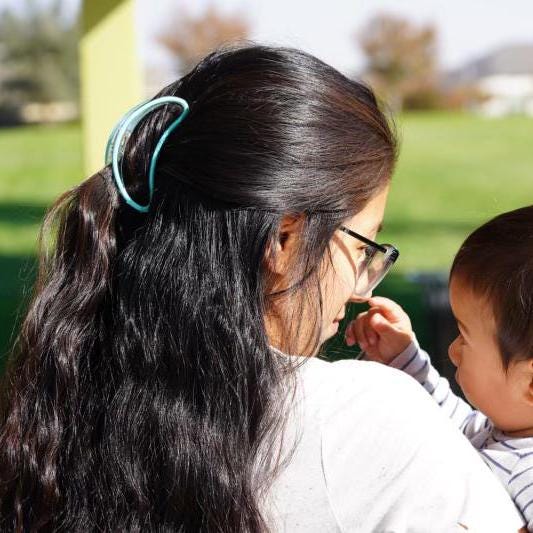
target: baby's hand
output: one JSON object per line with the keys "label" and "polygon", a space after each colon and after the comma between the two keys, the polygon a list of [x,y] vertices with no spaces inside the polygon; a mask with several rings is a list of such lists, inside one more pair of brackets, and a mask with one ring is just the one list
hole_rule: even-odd
{"label": "baby's hand", "polygon": [[345,337],[346,343],[350,346],[356,343],[365,351],[367,359],[388,364],[411,343],[414,337],[409,317],[399,305],[391,300],[383,297],[373,297],[368,300],[370,307],[368,311],[360,313],[346,328]]}

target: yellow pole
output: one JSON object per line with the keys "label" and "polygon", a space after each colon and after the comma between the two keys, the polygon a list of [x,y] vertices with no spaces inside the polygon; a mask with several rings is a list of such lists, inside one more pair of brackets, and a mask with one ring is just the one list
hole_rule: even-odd
{"label": "yellow pole", "polygon": [[104,151],[108,136],[112,128],[121,115],[144,98],[142,71],[138,52],[134,16],[135,0],[85,0],[83,4],[83,31],[80,44],[81,108],[83,125],[84,169],[88,176],[104,166]]}

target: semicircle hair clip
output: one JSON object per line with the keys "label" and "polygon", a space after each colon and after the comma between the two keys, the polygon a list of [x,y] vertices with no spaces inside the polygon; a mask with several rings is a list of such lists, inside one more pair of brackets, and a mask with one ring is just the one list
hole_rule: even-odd
{"label": "semicircle hair clip", "polygon": [[[164,96],[146,101],[135,106],[126,113],[117,123],[114,127],[108,140],[105,152],[105,165],[112,164],[112,172],[119,191],[127,204],[138,211],[143,213],[148,212],[153,194],[155,169],[160,150],[168,137],[183,120],[189,112],[189,106],[186,100],[173,96]],[[150,160],[148,181],[149,191],[149,198],[147,205],[142,205],[133,200],[127,192],[120,170],[119,162],[123,155],[128,140],[135,128],[144,117],[156,108],[170,103],[178,104],[181,108],[181,113],[165,130],[159,139],[156,145]]]}

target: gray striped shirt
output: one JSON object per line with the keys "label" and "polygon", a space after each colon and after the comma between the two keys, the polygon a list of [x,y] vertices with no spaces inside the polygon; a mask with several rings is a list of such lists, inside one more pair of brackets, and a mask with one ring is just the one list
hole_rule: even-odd
{"label": "gray striped shirt", "polygon": [[429,355],[419,347],[416,339],[388,365],[397,368],[409,374],[419,382],[476,448],[488,466],[500,480],[508,491],[527,524],[528,531],[533,532],[533,437],[512,437],[495,427],[490,419],[479,411],[475,410],[467,403],[452,392],[448,380],[440,375],[431,364]]}

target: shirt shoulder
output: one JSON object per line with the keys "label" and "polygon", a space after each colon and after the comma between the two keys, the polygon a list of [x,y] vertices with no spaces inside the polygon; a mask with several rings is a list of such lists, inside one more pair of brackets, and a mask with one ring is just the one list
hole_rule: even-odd
{"label": "shirt shoulder", "polygon": [[[358,411],[365,410],[368,404],[386,404],[395,411],[417,411],[425,406],[432,406],[433,403],[414,378],[394,368],[376,362],[357,360],[343,360],[332,362],[316,358],[309,358],[300,369],[300,375],[306,403],[317,411],[317,415],[326,421],[347,409],[352,417]],[[375,416],[380,416],[381,412],[375,412]],[[385,423],[390,417],[386,416]]]}
{"label": "shirt shoulder", "polygon": [[507,488],[519,510],[527,523],[528,531],[533,531],[533,437],[523,438],[508,439],[504,442],[513,448],[515,454],[519,456],[514,465],[507,478]]}
{"label": "shirt shoulder", "polygon": [[347,360],[332,362],[319,359],[311,359],[303,363],[300,373],[305,408],[317,422],[321,437],[321,459],[326,488],[334,515],[342,531],[383,531],[392,529],[400,531],[426,532],[452,531],[462,523],[474,531],[517,531],[523,524],[504,488],[492,475],[474,449],[414,378],[396,369],[370,361]]}

